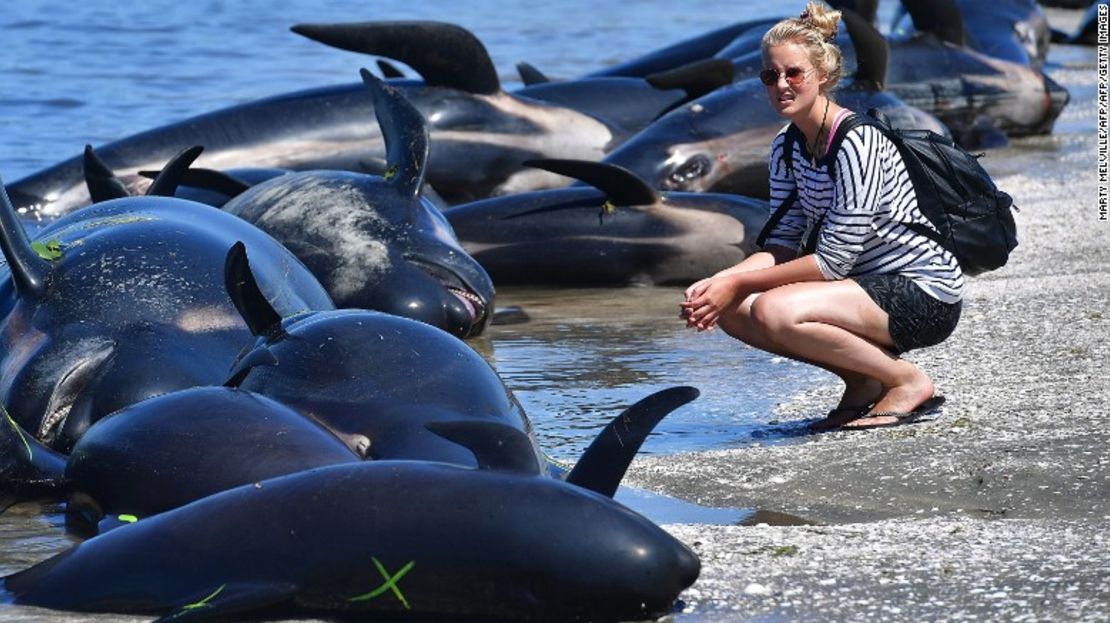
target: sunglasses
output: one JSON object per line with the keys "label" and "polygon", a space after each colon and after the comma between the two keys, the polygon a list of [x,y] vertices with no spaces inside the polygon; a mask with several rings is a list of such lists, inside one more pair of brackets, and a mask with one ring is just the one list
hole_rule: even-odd
{"label": "sunglasses", "polygon": [[790,86],[795,87],[801,84],[812,69],[807,70],[797,67],[789,67],[782,73],[774,69],[765,69],[760,72],[759,77],[762,83],[768,86],[774,85],[778,82],[780,75],[784,76],[787,82]]}

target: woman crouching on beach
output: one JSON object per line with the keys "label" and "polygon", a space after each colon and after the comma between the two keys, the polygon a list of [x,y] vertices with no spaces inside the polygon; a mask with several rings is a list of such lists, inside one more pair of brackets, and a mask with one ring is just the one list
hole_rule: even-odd
{"label": "woman crouching on beach", "polygon": [[[905,227],[907,223],[930,223],[921,212],[902,159],[894,145],[872,126],[852,127],[835,153],[827,153],[838,126],[853,113],[832,101],[829,94],[841,76],[841,51],[833,44],[841,14],[818,2],[810,2],[800,17],[784,19],[768,31],[761,42],[765,69],[760,73],[771,105],[800,130],[803,140],[787,141],[785,128],[772,142],[770,157],[771,214],[790,199],[789,209],[769,231],[764,250],[687,288],[681,309],[688,326],[703,331],[718,325],[729,335],[753,347],[825,368],[842,379],[846,388],[837,406],[813,427],[871,428],[908,422],[940,405],[933,382],[922,370],[899,356],[904,352],[942,342],[954,329],[960,316],[964,277],[954,256],[934,241]],[[811,253],[799,249],[812,232],[817,242]],[[789,167],[783,154],[792,148]]]}

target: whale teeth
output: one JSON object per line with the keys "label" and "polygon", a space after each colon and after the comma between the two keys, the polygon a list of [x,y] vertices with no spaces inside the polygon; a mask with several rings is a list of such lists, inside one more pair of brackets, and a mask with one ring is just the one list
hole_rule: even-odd
{"label": "whale teeth", "polygon": [[58,435],[72,408],[73,403],[68,403],[59,405],[53,410],[49,412],[43,421],[38,433],[38,438],[48,445],[54,442]]}
{"label": "whale teeth", "polygon": [[447,287],[448,291],[462,301],[469,308],[471,316],[476,319],[482,315],[485,305],[482,298],[468,291],[452,287]]}

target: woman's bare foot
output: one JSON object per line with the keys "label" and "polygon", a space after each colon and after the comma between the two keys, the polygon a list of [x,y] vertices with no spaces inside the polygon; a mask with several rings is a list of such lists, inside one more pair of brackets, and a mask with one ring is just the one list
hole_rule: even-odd
{"label": "woman's bare foot", "polygon": [[882,384],[877,380],[861,375],[851,377],[845,376],[841,377],[846,386],[843,394],[837,406],[829,412],[825,418],[811,423],[808,428],[815,430],[822,430],[840,427],[867,414],[871,406],[883,396],[884,390]]}
{"label": "woman's bare foot", "polygon": [[903,360],[906,370],[904,381],[888,389],[865,416],[844,424],[845,427],[851,427],[855,425],[872,426],[892,423],[898,421],[897,414],[908,414],[934,396],[935,390],[934,384],[926,374],[915,366]]}
{"label": "woman's bare foot", "polygon": [[878,380],[864,376],[842,377],[845,383],[845,390],[835,410],[854,408],[868,408],[882,398],[884,394],[884,388]]}

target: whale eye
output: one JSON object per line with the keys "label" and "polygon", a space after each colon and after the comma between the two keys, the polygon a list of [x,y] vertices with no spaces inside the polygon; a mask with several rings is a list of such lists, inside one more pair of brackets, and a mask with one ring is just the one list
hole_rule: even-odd
{"label": "whale eye", "polygon": [[673,170],[670,174],[667,179],[668,186],[672,188],[681,188],[693,181],[706,176],[710,168],[710,162],[708,158],[702,155],[698,155],[691,158]]}

